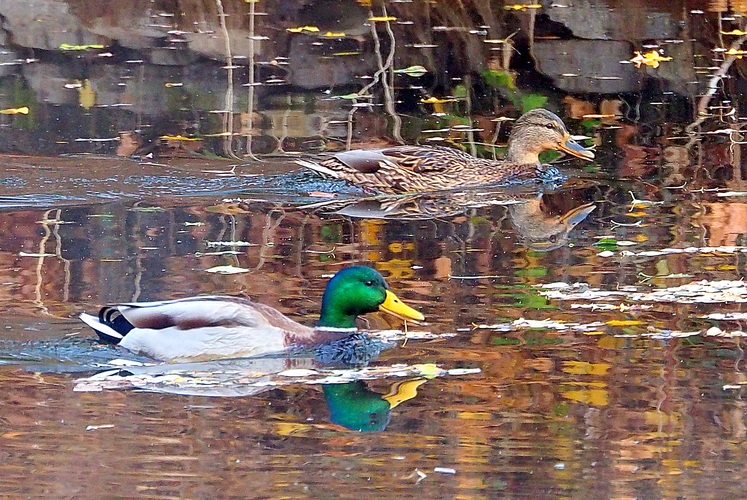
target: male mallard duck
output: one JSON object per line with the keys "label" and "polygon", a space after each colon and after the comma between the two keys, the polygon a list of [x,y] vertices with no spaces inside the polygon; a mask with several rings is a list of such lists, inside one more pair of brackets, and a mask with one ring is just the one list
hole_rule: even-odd
{"label": "male mallard duck", "polygon": [[377,271],[367,267],[356,266],[340,270],[328,283],[323,296],[320,318],[315,328],[304,326],[288,318],[272,307],[237,297],[219,296],[197,297],[158,302],[130,303],[103,307],[97,316],[84,313],[79,318],[93,328],[102,340],[120,345],[135,353],[166,361],[202,361],[211,359],[255,356],[286,351],[294,348],[314,346],[342,338],[357,331],[355,321],[358,315],[380,310],[404,319],[423,321],[423,315],[400,301]]}
{"label": "male mallard duck", "polygon": [[509,138],[506,158],[501,161],[476,158],[464,152],[452,148],[421,146],[400,146],[383,149],[355,150],[341,152],[317,163],[305,160],[297,160],[298,164],[329,177],[346,180],[360,186],[388,193],[400,193],[426,191],[543,180],[550,169],[539,162],[539,154],[546,150],[555,149],[589,161],[594,158],[594,154],[574,141],[560,118],[553,113],[544,109],[535,109],[526,113],[516,121]]}

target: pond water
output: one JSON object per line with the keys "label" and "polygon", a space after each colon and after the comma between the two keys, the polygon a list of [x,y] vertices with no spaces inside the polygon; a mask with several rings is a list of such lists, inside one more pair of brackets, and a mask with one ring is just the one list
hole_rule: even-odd
{"label": "pond water", "polygon": [[[433,498],[742,498],[747,459],[744,357],[747,186],[742,167],[745,18],[741,2],[547,2],[526,6],[479,2],[232,1],[110,2],[0,1],[4,32],[0,87],[0,376],[0,497],[7,498],[405,498],[418,495]],[[114,360],[150,361],[99,341],[77,316],[108,303],[157,300],[205,294],[242,295],[277,308],[300,323],[314,324],[326,281],[339,269],[360,263],[380,270],[399,297],[425,314],[427,325],[409,325],[373,313],[360,325],[373,332],[350,345],[251,360],[184,366],[113,366]],[[555,163],[570,179],[561,186],[537,185],[386,196],[303,171],[294,160],[329,151],[397,143],[446,144],[483,156],[502,155],[511,119],[536,106],[553,109],[597,156],[590,164],[562,158]],[[343,365],[341,351],[354,354],[355,363]]]}

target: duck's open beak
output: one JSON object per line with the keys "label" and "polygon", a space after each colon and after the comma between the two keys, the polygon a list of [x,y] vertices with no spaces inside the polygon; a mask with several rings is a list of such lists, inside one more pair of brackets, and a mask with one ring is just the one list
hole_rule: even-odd
{"label": "duck's open beak", "polygon": [[597,204],[591,203],[587,203],[573,209],[564,214],[560,217],[560,221],[572,228],[582,222],[591,212],[595,210]]}
{"label": "duck's open beak", "polygon": [[384,302],[379,306],[379,310],[395,316],[405,320],[410,320],[419,322],[424,321],[425,317],[419,312],[403,303],[395,294],[388,290],[386,290],[386,296]]}
{"label": "duck's open beak", "polygon": [[582,159],[588,160],[592,160],[595,156],[593,152],[583,147],[567,134],[566,134],[565,138],[558,146],[558,150]]}

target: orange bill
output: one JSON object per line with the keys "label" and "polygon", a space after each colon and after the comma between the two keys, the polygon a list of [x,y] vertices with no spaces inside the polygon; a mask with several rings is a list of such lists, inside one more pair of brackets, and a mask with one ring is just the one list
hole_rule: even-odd
{"label": "orange bill", "polygon": [[558,146],[558,150],[582,159],[588,160],[592,160],[595,156],[593,152],[585,148],[579,144],[568,135],[566,135],[565,139]]}

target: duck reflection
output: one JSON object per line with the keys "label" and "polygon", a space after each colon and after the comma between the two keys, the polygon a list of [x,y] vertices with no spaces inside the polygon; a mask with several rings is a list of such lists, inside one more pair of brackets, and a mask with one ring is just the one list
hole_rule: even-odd
{"label": "duck reflection", "polygon": [[506,206],[507,214],[514,227],[519,243],[530,250],[547,251],[562,247],[567,244],[571,231],[586,218],[596,207],[596,203],[584,203],[560,214],[552,213],[546,209],[545,194],[497,191],[475,191],[450,192],[445,194],[415,194],[400,196],[391,196],[375,197],[358,200],[338,200],[309,205],[302,208],[343,215],[351,218],[372,219],[417,220],[446,218],[464,214],[470,209],[498,205]]}
{"label": "duck reflection", "polygon": [[569,239],[569,233],[589,215],[597,206],[593,203],[588,203],[575,207],[560,215],[552,215],[545,212],[542,207],[542,197],[528,199],[520,203],[508,206],[508,213],[520,243],[527,248],[538,251],[549,251],[566,245]]}
{"label": "duck reflection", "polygon": [[[417,388],[427,380],[419,377],[393,382],[385,394],[369,389],[366,382],[354,379],[356,372],[376,359],[382,350],[394,345],[361,333],[323,345],[300,356],[224,359],[207,362],[176,363],[149,365],[133,362],[132,365],[97,373],[93,376],[76,381],[76,391],[96,391],[104,389],[138,389],[153,392],[192,396],[223,397],[255,396],[286,385],[321,385],[331,422],[356,431],[383,431],[389,423],[391,409],[417,395]],[[392,375],[392,371],[401,371],[401,367],[392,370],[382,367],[376,369],[377,377],[384,378]],[[44,365],[37,362],[25,367],[37,371]],[[85,352],[81,350],[80,366],[86,367]],[[100,364],[101,358],[97,355],[95,363]]]}
{"label": "duck reflection", "polygon": [[351,430],[360,431],[383,431],[389,423],[391,416],[391,410],[403,402],[413,398],[417,395],[417,388],[426,382],[423,377],[392,383],[388,392],[384,394],[370,390],[364,381],[354,381],[349,383],[324,385],[323,390],[330,414],[330,420],[335,423]]}

